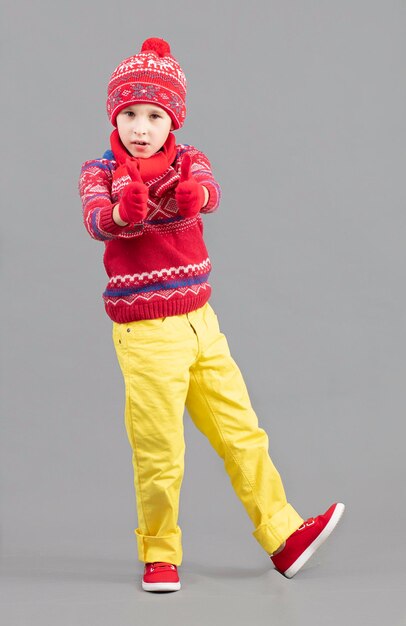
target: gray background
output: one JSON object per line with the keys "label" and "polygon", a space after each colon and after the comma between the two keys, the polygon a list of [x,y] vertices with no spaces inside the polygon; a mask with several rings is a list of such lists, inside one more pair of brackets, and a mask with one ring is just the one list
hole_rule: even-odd
{"label": "gray background", "polygon": [[[405,624],[404,584],[405,464],[404,460],[405,372],[405,2],[387,0],[288,1],[122,2],[19,0],[2,8],[2,192],[2,358],[1,513],[2,610],[8,625],[154,624],[162,616],[167,623],[218,624]],[[142,592],[135,539],[136,516],[130,449],[124,429],[124,389],[111,338],[111,324],[100,297],[106,282],[102,260],[104,245],[91,239],[83,227],[77,184],[82,161],[99,157],[109,146],[110,125],[105,110],[106,85],[113,69],[126,57],[138,52],[145,37],[166,38],[188,77],[187,119],[176,138],[206,152],[223,191],[219,211],[204,217],[206,242],[213,265],[211,302],[246,381],[260,424],[270,436],[270,453],[283,478],[289,500],[304,517],[323,512],[333,500],[342,500],[348,507],[338,530],[300,574],[290,581],[279,575],[251,534],[253,528],[224,471],[222,462],[185,413],[186,463],[179,521],[183,531],[182,592],[160,595]]]}

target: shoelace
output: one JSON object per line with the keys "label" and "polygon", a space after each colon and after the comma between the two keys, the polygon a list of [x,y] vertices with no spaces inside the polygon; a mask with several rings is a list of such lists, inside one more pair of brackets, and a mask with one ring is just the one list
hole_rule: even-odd
{"label": "shoelace", "polygon": [[166,570],[175,569],[175,566],[169,563],[163,562],[151,562],[153,563],[148,563],[149,566],[151,566],[151,570],[158,569],[162,570]]}
{"label": "shoelace", "polygon": [[307,518],[309,519],[305,520],[301,527],[297,530],[303,530],[305,527],[313,525],[315,522],[315,518]]}

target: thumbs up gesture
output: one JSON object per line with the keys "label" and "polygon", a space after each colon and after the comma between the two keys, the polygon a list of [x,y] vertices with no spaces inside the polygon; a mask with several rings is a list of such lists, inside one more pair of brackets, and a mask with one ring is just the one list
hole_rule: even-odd
{"label": "thumbs up gesture", "polygon": [[204,193],[203,186],[194,179],[191,173],[191,159],[190,155],[186,153],[183,158],[181,166],[180,180],[175,191],[176,200],[180,214],[186,217],[192,217],[198,213],[203,206],[205,197]]}
{"label": "thumbs up gesture", "polygon": [[132,180],[125,188],[121,197],[118,209],[119,215],[122,221],[129,223],[139,223],[143,221],[147,214],[148,188],[143,182],[139,171],[135,164],[128,159],[126,163],[127,170]]}

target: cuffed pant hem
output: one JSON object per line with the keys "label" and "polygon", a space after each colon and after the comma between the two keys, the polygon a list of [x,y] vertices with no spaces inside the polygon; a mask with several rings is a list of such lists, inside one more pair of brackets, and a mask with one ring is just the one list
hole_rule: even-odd
{"label": "cuffed pant hem", "polygon": [[252,534],[261,546],[270,554],[277,550],[284,541],[305,522],[288,502],[283,508],[276,513],[266,522],[257,527]]}
{"label": "cuffed pant hem", "polygon": [[182,561],[182,534],[179,525],[174,533],[164,536],[151,536],[143,535],[138,527],[135,531],[137,542],[139,560],[145,563],[159,561],[167,562],[179,566]]}

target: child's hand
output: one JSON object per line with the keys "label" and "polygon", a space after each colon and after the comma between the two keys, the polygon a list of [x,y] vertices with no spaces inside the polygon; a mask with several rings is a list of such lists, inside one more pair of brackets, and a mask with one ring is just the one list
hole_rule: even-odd
{"label": "child's hand", "polygon": [[129,223],[138,223],[144,220],[147,214],[148,188],[143,182],[138,168],[128,160],[127,160],[126,164],[128,172],[133,182],[130,183],[125,187],[121,197],[118,209],[119,215],[122,221]]}
{"label": "child's hand", "polygon": [[186,154],[182,159],[180,181],[175,191],[176,201],[181,215],[188,217],[192,217],[198,213],[204,204],[205,196],[203,186],[194,179],[191,173],[191,160],[190,155]]}

